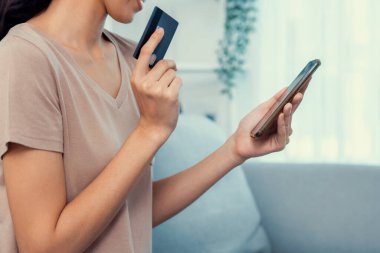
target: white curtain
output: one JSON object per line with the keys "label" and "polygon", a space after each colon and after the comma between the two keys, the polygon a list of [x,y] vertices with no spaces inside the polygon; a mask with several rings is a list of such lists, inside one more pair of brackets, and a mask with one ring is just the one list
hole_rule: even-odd
{"label": "white curtain", "polygon": [[[184,0],[147,0],[143,12],[136,15],[134,22],[128,26],[109,21],[106,26],[126,37],[138,40],[141,35],[152,9],[156,4],[178,19],[180,25],[166,57],[176,59],[185,82],[182,94],[182,101],[186,112],[195,112],[203,114],[215,114],[218,122],[228,131],[232,131],[244,115],[254,107],[274,94],[277,90],[289,84],[309,60],[316,58],[321,59],[322,65],[316,73],[309,87],[304,100],[294,117],[293,124],[294,132],[290,144],[285,151],[260,158],[267,161],[308,162],[375,163],[380,163],[380,0],[256,0],[258,9],[256,28],[251,41],[246,74],[242,76],[238,87],[234,90],[235,98],[228,108],[221,102],[217,78],[212,78],[216,64],[216,49],[223,27],[224,1],[210,0],[198,0],[191,2]],[[229,124],[223,123],[226,119],[230,119]]]}
{"label": "white curtain", "polygon": [[294,134],[288,147],[284,152],[267,156],[261,159],[273,161],[362,163],[380,163],[380,0],[374,0],[258,0],[258,20],[251,44],[250,60],[248,65],[251,86],[243,85],[236,91],[235,122],[249,109],[240,106],[239,101],[251,100],[253,105],[257,105],[260,101],[264,101],[282,87],[289,84],[309,60],[316,58],[321,59],[322,65],[315,74],[302,104],[293,118]]}

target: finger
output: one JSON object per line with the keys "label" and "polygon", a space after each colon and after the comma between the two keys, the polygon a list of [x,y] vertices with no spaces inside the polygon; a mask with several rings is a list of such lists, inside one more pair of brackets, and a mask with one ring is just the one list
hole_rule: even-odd
{"label": "finger", "polygon": [[149,70],[149,65],[151,58],[152,55],[155,49],[161,41],[164,35],[164,30],[163,28],[159,28],[153,33],[149,39],[144,45],[141,50],[140,55],[136,63],[136,67],[135,72],[136,70],[137,74],[141,76],[146,74]]}
{"label": "finger", "polygon": [[303,94],[304,94],[306,90],[307,89],[310,82],[312,78],[312,76],[311,76],[306,80],[304,85],[302,85],[301,89],[298,91]]}
{"label": "finger", "polygon": [[174,97],[178,97],[179,95],[180,90],[182,86],[183,82],[182,78],[181,78],[177,76],[176,76],[174,80],[172,81],[168,87],[169,87],[168,92],[174,96]]}
{"label": "finger", "polygon": [[[274,105],[280,101],[282,96],[287,92],[288,87],[284,87],[273,96],[273,97],[266,101],[261,104],[249,113],[246,117],[247,119],[251,119],[251,124],[257,124],[257,118],[252,116],[259,112],[263,114],[267,113]],[[274,133],[277,128],[277,126],[275,122],[273,125],[274,131],[273,131]]]}
{"label": "finger", "polygon": [[292,113],[294,113],[295,112],[302,101],[303,97],[303,94],[299,93],[297,93],[294,97],[292,101],[292,107],[293,105]]}
{"label": "finger", "polygon": [[275,94],[272,98],[272,100],[277,101],[279,101],[281,98],[285,93],[288,89],[288,88],[287,86],[283,88]]}
{"label": "finger", "polygon": [[157,81],[161,79],[166,72],[170,69],[176,71],[176,63],[172,60],[160,60],[152,69],[148,74],[148,79],[149,79],[153,81]]}
{"label": "finger", "polygon": [[292,124],[293,111],[294,111],[292,108],[290,115],[289,125],[287,131],[288,129],[288,139],[292,134],[293,133]]}
{"label": "finger", "polygon": [[285,120],[286,132],[287,144],[289,138],[291,126],[291,118],[292,112],[291,114],[292,109],[292,105],[289,103],[285,105],[284,110],[284,116]]}
{"label": "finger", "polygon": [[[292,105],[291,103],[287,103],[284,107],[283,112],[285,119],[286,120],[290,120],[290,117],[292,113]],[[286,123],[290,123],[288,122],[286,121]]]}
{"label": "finger", "polygon": [[279,91],[271,98],[265,102],[259,105],[260,108],[262,108],[267,111],[268,110],[275,104],[279,102],[281,98],[285,93],[287,91],[287,87],[285,87]]}
{"label": "finger", "polygon": [[170,84],[176,77],[176,72],[172,69],[170,69],[166,71],[159,81],[158,84],[166,88],[166,87],[170,86]]}
{"label": "finger", "polygon": [[281,149],[283,148],[286,142],[287,135],[286,130],[284,115],[285,114],[281,113],[278,118],[277,123],[277,133],[276,138],[277,146]]}

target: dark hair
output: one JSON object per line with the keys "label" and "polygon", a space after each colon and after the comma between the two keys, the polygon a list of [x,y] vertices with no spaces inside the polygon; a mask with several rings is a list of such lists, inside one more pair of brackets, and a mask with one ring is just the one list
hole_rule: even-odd
{"label": "dark hair", "polygon": [[1,0],[0,5],[0,40],[3,39],[10,29],[14,26],[21,23],[25,22],[47,8],[52,0]]}

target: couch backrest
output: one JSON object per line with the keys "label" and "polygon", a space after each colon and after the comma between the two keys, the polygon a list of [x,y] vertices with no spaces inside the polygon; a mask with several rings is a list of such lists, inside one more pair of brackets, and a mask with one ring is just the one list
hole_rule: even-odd
{"label": "couch backrest", "polygon": [[277,164],[251,163],[243,165],[249,181],[255,195],[259,209],[262,215],[262,220],[270,241],[274,253],[292,253],[296,252],[319,253],[375,253],[380,251],[380,167],[359,165],[315,164]]}

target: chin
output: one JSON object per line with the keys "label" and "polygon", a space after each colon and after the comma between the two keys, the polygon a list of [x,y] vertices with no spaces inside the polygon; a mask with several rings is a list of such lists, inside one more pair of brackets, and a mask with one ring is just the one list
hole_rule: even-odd
{"label": "chin", "polygon": [[[133,20],[135,13],[134,9],[129,6],[122,6],[120,9],[120,5],[114,4],[115,5],[111,5],[107,10],[108,15],[112,17],[115,20],[121,23],[131,23]],[[118,6],[119,6],[119,8],[115,7]]]}
{"label": "chin", "polygon": [[131,23],[133,20],[134,16],[133,14],[131,15],[113,15],[109,14],[115,21],[126,24]]}

